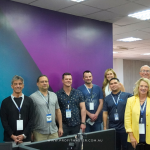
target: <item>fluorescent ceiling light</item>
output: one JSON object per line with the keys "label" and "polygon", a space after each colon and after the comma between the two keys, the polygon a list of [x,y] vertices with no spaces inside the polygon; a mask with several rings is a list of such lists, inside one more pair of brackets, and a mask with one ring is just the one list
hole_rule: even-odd
{"label": "fluorescent ceiling light", "polygon": [[113,51],[115,52],[112,53],[119,53],[117,52]]}
{"label": "fluorescent ceiling light", "polygon": [[143,53],[145,54],[141,54],[144,55],[150,55],[150,53]]}
{"label": "fluorescent ceiling light", "polygon": [[149,20],[150,18],[150,10],[145,10],[147,11],[137,12],[139,13],[130,14],[127,16],[135,18],[142,20]]}
{"label": "fluorescent ceiling light", "polygon": [[117,41],[130,42],[134,41],[143,40],[139,38],[129,37],[130,38],[118,39]]}
{"label": "fluorescent ceiling light", "polygon": [[83,0],[70,0],[76,2],[81,2],[85,0]]}

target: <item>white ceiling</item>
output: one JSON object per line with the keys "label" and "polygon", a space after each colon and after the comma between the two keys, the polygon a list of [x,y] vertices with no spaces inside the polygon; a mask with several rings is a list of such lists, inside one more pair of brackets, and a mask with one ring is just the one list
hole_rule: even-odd
{"label": "white ceiling", "polygon": [[[150,60],[150,56],[145,56],[140,54],[146,53],[150,53],[150,20],[146,21],[143,21],[136,19],[128,17],[128,13],[129,14],[145,10],[150,9],[150,0],[86,0],[83,2],[79,3],[73,2],[69,0],[11,0],[13,1],[22,3],[34,6],[52,10],[61,12],[74,15],[80,16],[97,20],[102,21],[113,23],[113,43],[114,51],[118,51],[120,53],[114,54],[114,58],[132,59],[141,60]],[[142,41],[130,42],[119,42],[115,40],[122,38],[126,38],[128,37],[132,37],[144,39]]]}

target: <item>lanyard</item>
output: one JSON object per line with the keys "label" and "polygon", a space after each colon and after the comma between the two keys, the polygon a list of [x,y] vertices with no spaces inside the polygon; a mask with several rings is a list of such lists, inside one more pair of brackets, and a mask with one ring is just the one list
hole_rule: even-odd
{"label": "lanyard", "polygon": [[147,97],[145,101],[142,109],[141,104],[140,107],[141,117],[141,121],[142,123],[144,111],[146,107],[147,99]]}
{"label": "lanyard", "polygon": [[84,83],[84,85],[86,88],[89,94],[91,94],[91,100],[92,100],[93,87],[92,85],[91,93],[90,92],[86,85]]}
{"label": "lanyard", "polygon": [[113,96],[112,97],[112,93],[111,95],[114,102],[116,106],[116,113],[117,111],[117,107],[121,93],[118,95],[117,103],[115,100]]}
{"label": "lanyard", "polygon": [[11,98],[16,107],[19,111],[19,119],[21,119],[20,111],[22,107],[24,99],[24,94],[22,94],[21,98],[22,96],[22,100],[19,108],[14,99],[14,97],[15,96],[11,95]]}
{"label": "lanyard", "polygon": [[38,91],[42,98],[43,98],[47,105],[48,110],[49,112],[49,92],[48,95],[48,102],[40,91]]}

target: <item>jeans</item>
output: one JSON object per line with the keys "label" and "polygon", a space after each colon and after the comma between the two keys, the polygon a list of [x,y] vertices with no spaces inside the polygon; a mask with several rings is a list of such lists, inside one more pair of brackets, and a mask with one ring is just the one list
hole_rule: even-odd
{"label": "jeans", "polygon": [[121,132],[123,133],[116,132],[116,150],[127,150],[127,133],[125,132]]}
{"label": "jeans", "polygon": [[69,126],[65,124],[63,124],[63,136],[71,135],[79,133],[80,129],[80,125],[74,126]]}
{"label": "jeans", "polygon": [[87,122],[85,131],[86,133],[90,132],[99,131],[101,130],[101,122],[95,122],[93,126],[88,124]]}

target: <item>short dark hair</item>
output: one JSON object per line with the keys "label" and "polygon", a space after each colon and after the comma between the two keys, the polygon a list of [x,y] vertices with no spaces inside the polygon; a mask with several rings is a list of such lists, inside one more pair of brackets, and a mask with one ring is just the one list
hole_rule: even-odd
{"label": "short dark hair", "polygon": [[38,83],[40,78],[43,77],[47,77],[47,79],[49,78],[45,75],[40,75],[37,79],[37,83]]}
{"label": "short dark hair", "polygon": [[62,75],[62,79],[64,79],[64,76],[67,75],[71,75],[72,77],[71,73],[66,72]]}
{"label": "short dark hair", "polygon": [[91,71],[87,70],[83,72],[83,76],[84,78],[84,73],[91,73],[92,75]]}
{"label": "short dark hair", "polygon": [[120,82],[118,78],[111,78],[109,82],[109,83],[113,80],[118,80],[116,81]]}

